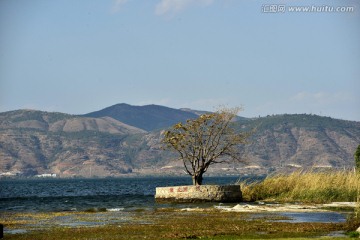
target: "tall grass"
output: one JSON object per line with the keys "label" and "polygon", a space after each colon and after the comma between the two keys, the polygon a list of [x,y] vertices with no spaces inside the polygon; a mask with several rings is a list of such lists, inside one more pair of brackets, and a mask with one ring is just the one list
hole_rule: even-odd
{"label": "tall grass", "polygon": [[358,199],[358,195],[360,183],[360,174],[350,171],[337,171],[319,172],[310,171],[306,172],[295,172],[287,175],[283,174],[271,176],[259,183],[253,183],[249,184],[245,182],[240,183],[243,194],[244,201],[271,200],[292,202],[297,201],[319,203],[323,203],[337,201],[349,201],[356,202]]}

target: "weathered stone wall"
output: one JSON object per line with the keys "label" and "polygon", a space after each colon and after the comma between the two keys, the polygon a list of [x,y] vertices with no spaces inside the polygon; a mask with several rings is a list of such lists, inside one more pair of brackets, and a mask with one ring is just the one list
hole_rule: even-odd
{"label": "weathered stone wall", "polygon": [[242,195],[241,190],[239,185],[202,185],[198,186],[180,186],[164,187],[160,187],[156,188],[156,193],[155,198],[157,202],[167,202],[171,201],[178,202],[238,202],[242,201]]}

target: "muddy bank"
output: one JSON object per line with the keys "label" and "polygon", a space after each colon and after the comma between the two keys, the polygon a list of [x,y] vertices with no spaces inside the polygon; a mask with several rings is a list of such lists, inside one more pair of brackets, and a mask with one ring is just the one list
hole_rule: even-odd
{"label": "muddy bank", "polygon": [[[348,214],[354,210],[349,210],[355,208],[356,203],[350,202],[336,202],[328,204],[296,204],[282,203],[284,204],[276,203],[265,203],[262,202],[258,203],[243,203],[232,206],[222,205],[214,206],[214,208],[222,212],[229,212],[246,213],[251,214],[249,219],[266,218],[276,216],[282,216],[278,219],[273,219],[272,222],[279,222],[300,223],[298,222],[307,223],[315,222],[324,223],[342,223],[346,222]],[[208,209],[200,208],[184,208],[180,211],[199,212],[209,211]],[[348,212],[328,210],[334,208],[339,209],[344,208]]]}
{"label": "muddy bank", "polygon": [[328,212],[330,208],[355,208],[356,204],[355,202],[335,202],[328,204],[298,204],[282,203],[284,204],[278,203],[269,203],[260,202],[256,203],[251,204],[247,203],[242,203],[238,204],[233,207],[229,207],[219,206],[218,208],[225,211],[244,212]]}
{"label": "muddy bank", "polygon": [[[302,224],[298,226],[306,227],[310,224],[316,223],[328,228],[323,234],[328,234],[334,231],[340,231],[344,232],[346,228],[346,214],[334,211],[323,209],[329,207],[355,207],[355,203],[307,204],[295,204],[261,203],[221,204],[208,205],[201,207],[194,205],[188,208],[170,207],[137,210],[129,212],[122,209],[100,212],[60,212],[38,213],[9,213],[4,212],[0,217],[5,226],[5,234],[8,236],[30,236],[35,232],[43,231],[47,232],[56,229],[97,229],[101,227],[110,227],[115,226],[119,227],[150,226],[155,229],[168,223],[164,218],[169,217],[171,221],[178,221],[184,218],[190,220],[196,218],[206,218],[206,221],[213,219],[213,224],[221,225],[211,217],[221,218],[229,224],[234,219],[239,219],[239,224],[246,224],[250,226],[259,224],[260,221],[267,225],[279,226],[274,224],[283,224],[284,229],[279,231],[288,232],[292,225],[285,224]],[[322,230],[320,226],[317,231]]]}
{"label": "muddy bank", "polygon": [[[335,233],[342,234],[347,230],[346,223],[338,222],[331,223],[315,222],[288,222],[292,218],[288,216],[282,216],[278,213],[272,212],[258,213],[260,212],[249,213],[225,211],[210,207],[191,212],[183,211],[176,208],[164,208],[138,212],[134,212],[129,215],[122,211],[116,212],[80,213],[73,212],[57,214],[52,213],[42,214],[23,214],[9,215],[3,219],[7,230],[5,239],[13,239],[30,240],[37,239],[41,240],[60,239],[66,240],[75,239],[138,239],[146,237],[148,239],[210,239],[224,239],[255,238],[259,239],[270,238],[320,237]],[[39,222],[41,225],[33,225]]]}

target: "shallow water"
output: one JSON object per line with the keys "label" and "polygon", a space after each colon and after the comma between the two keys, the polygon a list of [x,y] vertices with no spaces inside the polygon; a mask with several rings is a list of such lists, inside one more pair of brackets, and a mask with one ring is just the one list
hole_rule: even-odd
{"label": "shallow water", "polygon": [[[191,185],[191,180],[189,177],[173,178],[141,178],[107,179],[47,179],[25,180],[0,180],[0,213],[4,212],[12,214],[20,213],[67,212],[71,212],[71,214],[52,218],[50,222],[46,220],[42,222],[35,221],[30,227],[30,229],[47,228],[55,225],[57,226],[72,227],[85,226],[89,227],[107,224],[121,223],[126,222],[137,223],[144,220],[134,219],[132,216],[140,211],[152,211],[157,208],[166,208],[168,207],[180,209],[193,208],[230,208],[237,204],[207,203],[197,203],[179,204],[175,203],[159,204],[154,201],[155,187],[170,186]],[[340,213],[330,212],[292,213],[274,213],[280,216],[286,217],[286,220],[282,219],[269,221],[281,221],[294,223],[303,222],[330,222],[337,223],[346,221],[346,215]],[[234,184],[238,178],[234,177],[206,178],[204,184]],[[27,230],[20,228],[15,229],[5,229],[5,233],[22,233]],[[250,218],[263,218],[266,214],[253,213]],[[95,213],[89,215],[83,216],[81,212],[87,210]],[[149,222],[141,222],[141,224],[145,224]]]}
{"label": "shallow water", "polygon": [[[127,178],[105,179],[46,179],[24,180],[0,180],[0,210],[5,211],[23,212],[72,211],[82,211],[93,208],[120,209],[127,211],[132,211],[132,210],[157,207],[154,198],[156,187],[169,186],[191,185],[191,177],[177,177],[169,178]],[[209,177],[204,179],[204,183],[221,184],[232,184],[236,182],[237,177]]]}
{"label": "shallow water", "polygon": [[291,218],[288,220],[278,220],[278,222],[302,223],[305,222],[312,222],[333,223],[337,223],[346,222],[346,215],[341,213],[333,212],[315,212],[299,213],[295,213],[291,212],[293,213],[281,213],[282,217],[283,216]]}

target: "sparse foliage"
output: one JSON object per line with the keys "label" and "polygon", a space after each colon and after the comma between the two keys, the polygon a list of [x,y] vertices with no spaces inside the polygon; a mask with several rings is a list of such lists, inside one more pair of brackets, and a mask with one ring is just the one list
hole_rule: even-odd
{"label": "sparse foliage", "polygon": [[197,118],[198,119],[189,120],[185,123],[179,123],[175,125],[169,130],[164,133],[163,143],[165,144],[168,149],[173,150],[179,154],[180,158],[183,162],[186,172],[192,177],[194,185],[202,185],[203,175],[211,165],[228,161],[232,159],[242,161],[239,149],[239,145],[244,144],[250,133],[244,133],[236,132],[232,125],[232,119],[235,117],[239,110],[237,107],[232,109],[222,109],[214,113],[204,114]]}
{"label": "sparse foliage", "polygon": [[354,154],[355,163],[355,167],[358,173],[359,171],[360,173],[360,144],[359,144]]}

